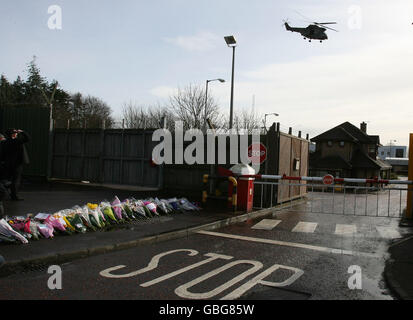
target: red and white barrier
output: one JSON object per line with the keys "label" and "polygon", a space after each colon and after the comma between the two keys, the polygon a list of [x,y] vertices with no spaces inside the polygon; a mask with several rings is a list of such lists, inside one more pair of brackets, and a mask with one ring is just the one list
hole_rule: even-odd
{"label": "red and white barrier", "polygon": [[389,184],[409,185],[413,185],[413,181],[392,180],[378,179],[368,179],[346,178],[335,178],[331,176],[319,177],[308,177],[302,176],[298,177],[294,177],[283,175],[284,176],[278,175],[250,175],[241,177],[245,178],[254,178],[258,180],[278,180],[299,181],[303,181],[320,182],[324,184],[338,184],[345,183],[376,184],[391,185]]}

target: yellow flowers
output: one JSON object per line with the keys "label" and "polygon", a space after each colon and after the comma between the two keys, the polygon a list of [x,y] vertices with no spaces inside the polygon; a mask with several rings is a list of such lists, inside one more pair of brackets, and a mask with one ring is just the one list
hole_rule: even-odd
{"label": "yellow flowers", "polygon": [[96,210],[98,208],[98,204],[96,204],[88,203],[87,206],[92,210]]}
{"label": "yellow flowers", "polygon": [[75,229],[71,224],[66,217],[67,216],[63,216],[63,218],[66,223],[66,225],[70,230],[75,231]]}

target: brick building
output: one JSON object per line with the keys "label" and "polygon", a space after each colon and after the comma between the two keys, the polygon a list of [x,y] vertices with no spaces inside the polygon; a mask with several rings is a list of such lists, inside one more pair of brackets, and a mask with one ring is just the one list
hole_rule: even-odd
{"label": "brick building", "polygon": [[379,135],[367,135],[367,124],[363,122],[359,128],[348,122],[346,122],[327,131],[310,140],[316,143],[316,151],[310,155],[310,174],[313,176],[322,176],[326,174],[331,174],[336,177],[371,178],[377,177],[385,179],[390,177],[391,166],[378,158],[378,149],[381,145]]}

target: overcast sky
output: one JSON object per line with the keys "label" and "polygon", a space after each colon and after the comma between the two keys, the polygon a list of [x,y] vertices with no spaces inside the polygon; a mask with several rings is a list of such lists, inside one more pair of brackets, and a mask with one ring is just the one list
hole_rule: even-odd
{"label": "overcast sky", "polygon": [[[26,65],[34,54],[42,72],[49,80],[57,79],[64,89],[100,97],[112,107],[115,116],[120,116],[123,103],[131,101],[144,105],[166,103],[169,95],[177,88],[193,84],[204,85],[207,79],[224,78],[228,83],[210,83],[211,94],[216,97],[223,112],[229,112],[232,51],[225,44],[223,36],[234,35],[238,42],[236,56],[235,109],[251,108],[255,97],[255,110],[260,113],[280,113],[280,118],[269,117],[267,122],[280,121],[283,128],[293,127],[295,134],[299,129],[313,137],[345,121],[349,121],[357,126],[364,121],[368,122],[368,134],[380,134],[382,145],[396,139],[399,145],[407,145],[409,133],[413,131],[413,0],[316,1],[232,0],[125,0],[121,1],[97,0],[44,1],[17,0],[2,2],[0,8],[0,34],[2,42],[0,53],[0,72],[12,81],[19,75],[26,77]],[[315,21],[337,21],[338,32],[328,31],[329,40],[323,43],[306,41],[298,34],[285,31],[282,21],[287,18],[292,26],[304,27],[308,25],[299,13]],[[50,30],[48,7],[57,4],[62,10],[62,30]]]}

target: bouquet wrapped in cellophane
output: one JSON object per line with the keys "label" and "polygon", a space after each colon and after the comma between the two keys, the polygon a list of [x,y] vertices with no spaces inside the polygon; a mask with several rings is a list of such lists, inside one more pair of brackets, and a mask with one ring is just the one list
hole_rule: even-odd
{"label": "bouquet wrapped in cellophane", "polygon": [[96,227],[100,229],[102,229],[105,225],[103,220],[98,210],[98,205],[96,204],[88,203],[87,205],[88,209],[89,217],[92,224]]}
{"label": "bouquet wrapped in cellophane", "polygon": [[113,209],[118,220],[123,222],[130,221],[132,221],[131,220],[123,208],[122,204],[118,197],[116,196],[115,196],[111,203],[112,209]]}
{"label": "bouquet wrapped in cellophane", "polygon": [[5,219],[1,219],[0,222],[0,234],[8,238],[13,238],[19,241],[24,244],[28,244],[28,240],[22,235],[16,231],[9,225]]}
{"label": "bouquet wrapped in cellophane", "polygon": [[106,219],[106,221],[110,222],[114,224],[118,224],[119,223],[115,216],[115,215],[110,203],[109,202],[105,200],[106,201],[101,202],[99,206],[100,211],[102,212]]}
{"label": "bouquet wrapped in cellophane", "polygon": [[63,217],[63,218],[70,230],[74,232],[80,233],[84,233],[88,230],[87,229],[84,225],[81,218],[77,212],[73,209],[68,209],[60,211],[60,213]]}
{"label": "bouquet wrapped in cellophane", "polygon": [[135,220],[140,220],[141,218],[141,216],[133,210],[133,205],[130,199],[125,199],[122,203],[122,205],[123,209],[130,219]]}
{"label": "bouquet wrapped in cellophane", "polygon": [[128,200],[133,211],[143,219],[148,219],[151,217],[149,213],[147,213],[147,211],[149,212],[150,211],[146,209],[145,211],[143,202],[137,200],[133,198],[132,198]]}

